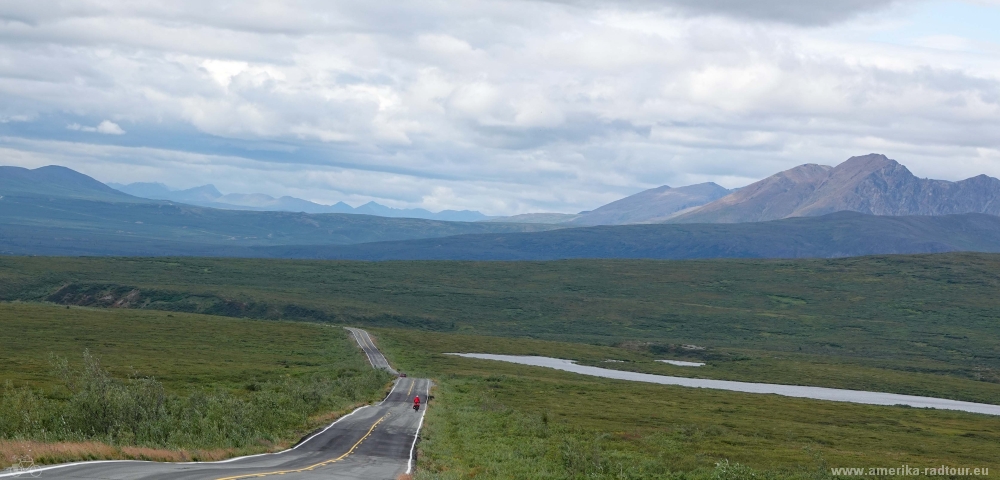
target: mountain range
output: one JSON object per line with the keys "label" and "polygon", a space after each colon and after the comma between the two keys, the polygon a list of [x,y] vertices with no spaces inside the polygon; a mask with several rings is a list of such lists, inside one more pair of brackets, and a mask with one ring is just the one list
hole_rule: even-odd
{"label": "mountain range", "polygon": [[136,182],[129,184],[108,183],[107,185],[117,190],[141,198],[171,201],[206,207],[231,210],[279,211],[285,212],[361,214],[397,218],[416,218],[449,221],[472,222],[490,218],[478,211],[464,210],[446,210],[439,212],[432,212],[425,209],[398,209],[371,202],[353,208],[342,201],[332,205],[325,205],[290,196],[274,197],[261,193],[247,194],[232,193],[223,195],[215,186],[210,184],[183,190],[172,189],[161,183]]}
{"label": "mountain range", "polygon": [[220,209],[293,212],[362,214],[398,218],[420,218],[449,221],[536,224],[570,227],[656,223],[736,223],[765,221],[804,216],[816,216],[842,211],[888,216],[982,213],[1000,215],[1000,180],[983,175],[956,182],[918,178],[903,165],[880,154],[870,154],[851,158],[835,167],[815,164],[804,164],[771,176],[743,188],[730,190],[711,182],[679,187],[663,186],[643,191],[588,211],[575,214],[553,213],[532,213],[503,217],[488,217],[480,212],[471,210],[433,212],[423,209],[397,209],[370,202],[355,208],[342,202],[332,205],[324,205],[288,196],[277,198],[262,194],[223,194],[211,184],[184,190],[173,190],[160,183],[107,184],[116,189],[140,198],[164,200]]}
{"label": "mountain range", "polygon": [[848,211],[881,216],[938,215],[973,213],[1000,215],[1000,179],[981,175],[957,182],[918,178],[903,165],[879,153],[853,157],[834,167],[815,164],[804,164],[768,177],[743,188],[728,190],[714,183],[706,183],[676,188],[665,186],[643,191],[588,212],[573,215],[542,213],[532,213],[488,220],[494,222],[546,223],[569,226],[617,225],[648,223],[734,223],[767,221],[793,217],[816,216],[842,211]]}
{"label": "mountain range", "polygon": [[[280,257],[372,260],[401,259],[539,260],[569,258],[831,257],[888,253],[925,253],[964,250],[1000,252],[1000,180],[983,175],[956,182],[917,178],[902,165],[883,156],[875,154],[851,158],[836,167],[807,164],[776,174],[734,192],[710,183],[674,188],[665,186],[643,192],[581,214],[530,214],[513,217],[523,223],[504,221],[457,222],[412,218],[394,218],[352,213],[306,213],[301,211],[269,211],[296,201],[305,202],[302,208],[335,208],[288,197],[276,199],[265,195],[223,195],[211,185],[175,192],[160,184],[118,186],[149,197],[169,196],[171,200],[132,196],[65,167],[51,166],[30,170],[18,167],[0,167],[0,254],[37,255],[178,255]],[[590,226],[604,223],[628,223],[624,225]]]}
{"label": "mountain range", "polygon": [[87,255],[232,255],[243,247],[277,245],[328,245],[421,238],[476,233],[547,230],[555,227],[544,225],[506,224],[456,222],[410,218],[393,218],[353,214],[311,214],[294,212],[231,210],[204,207],[171,201],[141,198],[114,189],[92,178],[64,167],[48,166],[32,170],[16,167],[0,167],[0,254]]}

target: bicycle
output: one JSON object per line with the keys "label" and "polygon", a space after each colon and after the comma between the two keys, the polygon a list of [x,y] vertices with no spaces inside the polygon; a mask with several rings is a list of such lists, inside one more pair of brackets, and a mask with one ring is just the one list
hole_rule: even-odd
{"label": "bicycle", "polygon": [[16,461],[11,466],[4,470],[5,473],[15,473],[12,478],[20,478],[23,474],[27,474],[34,478],[40,477],[41,473],[40,467],[36,465],[30,456],[22,456],[20,457],[16,457]]}

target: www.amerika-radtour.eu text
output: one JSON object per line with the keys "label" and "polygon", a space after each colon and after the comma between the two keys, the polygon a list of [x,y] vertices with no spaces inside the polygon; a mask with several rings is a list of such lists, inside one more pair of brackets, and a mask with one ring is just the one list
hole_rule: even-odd
{"label": "www.amerika-radtour.eu text", "polygon": [[902,465],[897,467],[855,467],[831,468],[831,472],[833,476],[989,476],[989,468],[967,467],[952,467],[943,465],[936,467],[913,467],[906,465]]}

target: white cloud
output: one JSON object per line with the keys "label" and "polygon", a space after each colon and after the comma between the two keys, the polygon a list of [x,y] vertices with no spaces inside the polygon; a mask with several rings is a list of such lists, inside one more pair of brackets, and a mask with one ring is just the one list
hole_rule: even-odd
{"label": "white cloud", "polygon": [[96,128],[96,132],[98,133],[114,135],[122,135],[126,132],[117,124],[107,120],[103,120]]}
{"label": "white cloud", "polygon": [[119,125],[108,120],[104,120],[95,127],[81,125],[78,123],[70,123],[66,128],[70,130],[104,134],[111,135],[122,135],[126,133]]}
{"label": "white cloud", "polygon": [[[216,182],[223,170],[228,191],[297,195],[320,201],[372,199],[397,206],[483,210],[495,214],[542,210],[579,211],[648,187],[715,180],[732,188],[802,162],[832,163],[877,149],[927,175],[955,178],[983,173],[999,176],[1000,48],[992,50],[953,34],[925,35],[908,45],[866,40],[878,29],[901,23],[892,1],[797,2],[729,0],[607,3],[505,0],[387,2],[247,1],[237,11],[215,1],[83,0],[40,7],[29,1],[0,5],[0,122],[12,139],[25,123],[107,135],[93,142],[116,142],[129,125],[128,142],[148,142],[127,155],[94,155],[84,169],[117,181]],[[8,148],[43,154],[41,144],[8,141]],[[121,169],[128,162],[145,165],[143,169]],[[163,153],[172,149],[180,156],[168,161]]]}

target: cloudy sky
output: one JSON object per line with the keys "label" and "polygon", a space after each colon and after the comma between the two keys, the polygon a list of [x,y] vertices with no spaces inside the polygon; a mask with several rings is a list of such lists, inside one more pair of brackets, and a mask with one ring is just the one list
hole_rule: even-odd
{"label": "cloudy sky", "polygon": [[395,207],[474,209],[495,215],[542,211],[576,212],[661,184],[676,186],[709,181],[735,188],[801,163],[836,164],[852,155],[880,152],[901,161],[919,176],[954,180],[978,174],[1000,175],[1000,0],[938,1],[846,0],[585,0],[341,1],[83,0],[45,1],[0,0],[0,164],[26,166],[65,165],[107,182],[159,181],[180,189],[213,182],[223,192],[291,195],[323,203],[376,201]]}

